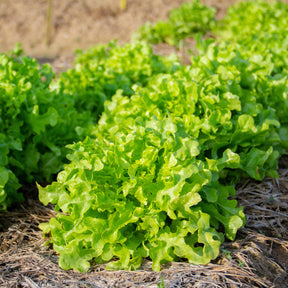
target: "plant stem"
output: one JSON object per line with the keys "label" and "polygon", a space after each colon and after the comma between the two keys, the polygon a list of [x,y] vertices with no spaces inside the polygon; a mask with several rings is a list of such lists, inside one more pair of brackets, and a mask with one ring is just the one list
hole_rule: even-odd
{"label": "plant stem", "polygon": [[127,1],[125,0],[120,0],[120,8],[121,10],[125,10],[127,6]]}
{"label": "plant stem", "polygon": [[53,0],[48,0],[47,14],[46,21],[47,28],[46,33],[46,44],[48,47],[51,43],[51,34],[52,18],[53,4]]}

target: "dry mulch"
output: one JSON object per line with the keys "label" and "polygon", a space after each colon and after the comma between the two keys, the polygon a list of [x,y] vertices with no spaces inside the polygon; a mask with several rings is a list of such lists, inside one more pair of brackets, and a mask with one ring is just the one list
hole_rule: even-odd
{"label": "dry mulch", "polygon": [[[288,157],[284,156],[281,160],[278,179],[266,178],[260,182],[250,180],[244,181],[237,188],[237,201],[243,206],[247,221],[245,227],[239,230],[235,241],[223,243],[219,257],[209,265],[197,266],[183,262],[179,263],[174,262],[163,265],[161,272],[154,272],[151,267],[151,261],[146,260],[139,271],[106,271],[104,264],[95,265],[86,273],[62,270],[58,265],[58,256],[51,247],[44,246],[45,241],[38,226],[41,222],[46,222],[55,215],[52,204],[46,207],[37,200],[37,189],[33,186],[25,186],[22,191],[27,195],[26,202],[14,206],[8,212],[0,214],[0,287],[6,288],[21,287],[93,287],[98,288],[161,287],[161,276],[166,288],[187,287],[230,288],[263,287],[288,288]],[[168,10],[185,1],[183,0],[127,0],[128,10],[120,12],[114,1],[70,0],[54,1],[54,8],[52,34],[52,42],[49,47],[45,46],[45,26],[46,0],[32,1],[12,0],[0,0],[0,52],[13,48],[16,42],[21,41],[27,54],[40,57],[47,56],[42,62],[56,58],[52,66],[57,73],[69,69],[73,59],[71,53],[77,48],[84,48],[100,42],[107,42],[117,37],[122,42],[128,41],[133,30],[147,20],[165,19]],[[194,45],[188,41],[183,51],[177,50],[164,44],[154,48],[156,53],[167,54],[175,51],[183,62],[189,61],[186,51]],[[204,4],[215,5],[218,9],[218,17],[222,16],[228,6],[238,0],[204,0]],[[84,1],[88,6],[88,11],[83,5]]]}
{"label": "dry mulch", "polygon": [[[57,263],[58,257],[51,247],[44,246],[45,241],[38,227],[39,223],[46,222],[55,215],[52,205],[45,207],[38,200],[29,198],[26,202],[14,207],[8,213],[0,213],[0,222],[3,226],[0,235],[0,287],[8,287],[93,287],[97,288],[118,287],[159,287],[162,277],[166,288],[187,287],[263,287],[288,288],[288,168],[279,169],[279,179],[266,178],[261,182],[249,180],[243,182],[237,189],[237,199],[240,205],[244,206],[247,222],[244,228],[240,229],[237,235],[236,241],[223,243],[219,257],[209,265],[203,266],[197,266],[183,262],[177,263],[173,262],[163,265],[161,272],[154,272],[151,267],[151,261],[146,260],[139,271],[106,271],[104,264],[95,265],[86,273],[62,270]],[[34,187],[25,187],[33,196],[36,192]]]}

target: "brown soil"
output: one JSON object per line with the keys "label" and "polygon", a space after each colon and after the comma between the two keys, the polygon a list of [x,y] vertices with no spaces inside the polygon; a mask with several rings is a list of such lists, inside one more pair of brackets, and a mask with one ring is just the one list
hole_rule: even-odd
{"label": "brown soil", "polygon": [[[186,0],[127,0],[127,9],[123,11],[120,8],[120,0],[107,0],[103,1],[89,0],[69,0],[53,1],[53,7],[51,23],[51,40],[49,45],[46,45],[47,27],[47,14],[48,0],[0,0],[0,52],[12,49],[19,41],[27,54],[37,57],[53,57],[73,54],[75,49],[86,48],[99,43],[105,43],[118,38],[120,43],[129,41],[133,32],[139,27],[147,21],[153,22],[167,19],[169,10],[178,6]],[[226,8],[238,0],[203,0],[203,4],[215,6],[218,10],[218,18],[225,13]]]}
{"label": "brown soil", "polygon": [[[38,227],[39,223],[46,222],[55,215],[52,206],[44,207],[37,199],[37,192],[33,186],[24,188],[29,195],[25,203],[12,207],[8,213],[0,213],[0,222],[2,226],[0,233],[0,287],[93,287],[97,288],[118,287],[145,287],[156,288],[163,277],[166,288],[179,287],[267,287],[284,288],[288,287],[288,170],[288,156],[281,159],[280,178],[276,180],[267,178],[263,182],[245,181],[237,188],[237,199],[244,208],[247,220],[246,226],[239,231],[235,242],[225,242],[222,246],[220,256],[212,263],[206,266],[196,266],[186,263],[171,263],[163,266],[161,273],[152,271],[151,262],[146,261],[139,271],[132,272],[122,271],[113,272],[105,271],[105,265],[94,265],[88,273],[83,274],[71,271],[64,271],[57,266],[58,256],[51,248],[43,245],[45,241]],[[13,48],[17,42],[21,42],[26,53],[45,61],[54,61],[53,68],[61,70],[65,69],[70,65],[74,50],[89,47],[99,43],[105,43],[117,38],[121,44],[130,40],[131,34],[147,21],[167,20],[169,10],[178,6],[186,0],[127,0],[127,9],[123,11],[119,9],[120,0],[68,0],[54,1],[50,44],[46,44],[47,29],[46,20],[48,0],[0,0],[0,53]],[[229,6],[238,0],[205,0],[201,2],[217,7],[217,17],[222,17]],[[157,53],[167,54],[176,50],[166,45],[154,47]],[[184,61],[186,54],[182,51],[176,51]]]}

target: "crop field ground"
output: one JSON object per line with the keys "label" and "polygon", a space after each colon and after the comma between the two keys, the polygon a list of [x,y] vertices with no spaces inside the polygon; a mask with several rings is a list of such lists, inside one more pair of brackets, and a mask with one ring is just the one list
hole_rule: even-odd
{"label": "crop field ground", "polygon": [[[239,288],[260,287],[287,288],[288,284],[288,159],[287,152],[280,158],[278,170],[279,178],[266,177],[262,180],[245,179],[236,184],[236,199],[239,206],[243,206],[246,222],[245,226],[239,229],[234,241],[226,240],[221,244],[219,256],[206,265],[194,265],[182,260],[161,265],[161,271],[157,272],[152,269],[152,262],[149,258],[144,260],[140,268],[135,271],[118,270],[114,271],[105,270],[106,264],[93,263],[87,272],[82,273],[72,270],[63,270],[58,266],[59,254],[54,251],[52,245],[44,245],[47,239],[43,239],[43,233],[39,228],[39,224],[45,222],[56,216],[55,205],[49,204],[45,206],[38,200],[38,190],[35,184],[26,184],[20,189],[26,201],[14,204],[5,212],[0,212],[0,287],[27,287],[31,288],[42,287],[89,287],[102,288],[125,287],[174,288],[178,287]],[[42,64],[49,62],[57,75],[72,67],[76,49],[85,49],[100,43],[106,44],[116,38],[120,44],[128,43],[132,34],[147,21],[154,23],[160,20],[166,20],[170,10],[187,1],[177,0],[127,0],[127,8],[122,11],[119,7],[119,1],[113,0],[100,1],[92,0],[68,0],[54,1],[50,35],[47,43],[47,1],[0,0],[0,53],[13,49],[17,42],[21,42],[24,53],[35,58]],[[175,53],[183,64],[190,64],[190,51],[194,49],[196,42],[193,38],[187,38],[176,48],[166,43],[153,44],[154,54],[167,56],[171,53]],[[216,19],[223,18],[229,6],[240,1],[234,0],[203,0],[202,3],[217,8]],[[204,38],[212,36],[208,33]],[[49,183],[40,183],[44,186]]]}

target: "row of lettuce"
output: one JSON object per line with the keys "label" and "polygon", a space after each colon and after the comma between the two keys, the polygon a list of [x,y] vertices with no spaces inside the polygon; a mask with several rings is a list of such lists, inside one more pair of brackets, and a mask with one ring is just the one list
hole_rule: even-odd
{"label": "row of lettuce", "polygon": [[175,56],[165,57],[155,55],[148,41],[157,37],[147,30],[158,25],[147,24],[135,37],[141,40],[129,43],[121,47],[115,41],[77,54],[74,67],[53,80],[54,75],[49,64],[40,68],[35,59],[20,55],[20,49],[0,56],[0,170],[0,208],[5,211],[11,203],[23,199],[17,191],[21,183],[50,181],[60,170],[56,181],[44,188],[38,185],[40,199],[44,204],[53,203],[58,214],[47,223],[40,224],[44,234],[50,234],[53,247],[59,254],[59,263],[62,268],[86,271],[92,263],[108,262],[107,269],[138,269],[144,258],[151,257],[155,271],[165,262],[185,258],[191,263],[204,264],[216,258],[224,238],[233,240],[238,229],[246,223],[243,211],[232,198],[235,194],[234,186],[245,176],[260,180],[266,175],[277,177],[278,158],[288,150],[288,5],[278,2],[257,1],[240,3],[230,8],[223,21],[215,21],[215,9],[206,7],[197,0],[183,5],[170,14],[168,31],[163,23],[159,26],[166,34],[157,43],[169,38],[171,45],[195,32],[212,31],[218,38],[203,40],[200,34],[194,35],[197,40],[197,54],[191,56],[191,65],[183,66]]}

